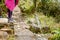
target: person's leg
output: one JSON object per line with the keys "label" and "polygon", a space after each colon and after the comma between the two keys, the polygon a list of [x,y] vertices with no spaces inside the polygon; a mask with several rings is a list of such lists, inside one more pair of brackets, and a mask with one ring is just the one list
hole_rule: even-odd
{"label": "person's leg", "polygon": [[11,12],[8,8],[8,19],[9,23],[12,19],[11,20],[12,14],[12,10]]}

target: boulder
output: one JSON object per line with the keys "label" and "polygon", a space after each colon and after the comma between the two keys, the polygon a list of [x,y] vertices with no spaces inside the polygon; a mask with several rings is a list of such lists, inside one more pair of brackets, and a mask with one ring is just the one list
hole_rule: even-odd
{"label": "boulder", "polygon": [[8,19],[6,18],[0,18],[0,22],[1,24],[5,24],[8,23]]}
{"label": "boulder", "polygon": [[8,33],[0,30],[0,40],[7,40],[9,37]]}

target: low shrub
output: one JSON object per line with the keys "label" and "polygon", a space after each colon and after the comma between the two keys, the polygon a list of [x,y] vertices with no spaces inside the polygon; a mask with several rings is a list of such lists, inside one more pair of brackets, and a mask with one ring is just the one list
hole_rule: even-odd
{"label": "low shrub", "polygon": [[55,34],[48,39],[50,40],[60,40],[60,34]]}

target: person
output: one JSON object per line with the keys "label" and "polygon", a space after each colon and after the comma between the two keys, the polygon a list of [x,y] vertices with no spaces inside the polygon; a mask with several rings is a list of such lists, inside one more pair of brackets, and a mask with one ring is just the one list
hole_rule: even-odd
{"label": "person", "polygon": [[12,17],[11,19],[12,15],[12,12],[15,7],[18,3],[18,0],[5,0],[5,4],[7,8],[8,12],[8,22],[11,22],[12,21]]}

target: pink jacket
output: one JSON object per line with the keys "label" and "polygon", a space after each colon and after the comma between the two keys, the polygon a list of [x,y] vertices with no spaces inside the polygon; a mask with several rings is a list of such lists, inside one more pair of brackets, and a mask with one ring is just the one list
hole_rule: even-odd
{"label": "pink jacket", "polygon": [[[13,0],[5,0],[5,3],[6,7],[12,11],[13,11],[13,10],[15,7],[15,1]],[[18,4],[18,0],[16,0],[16,6]]]}

